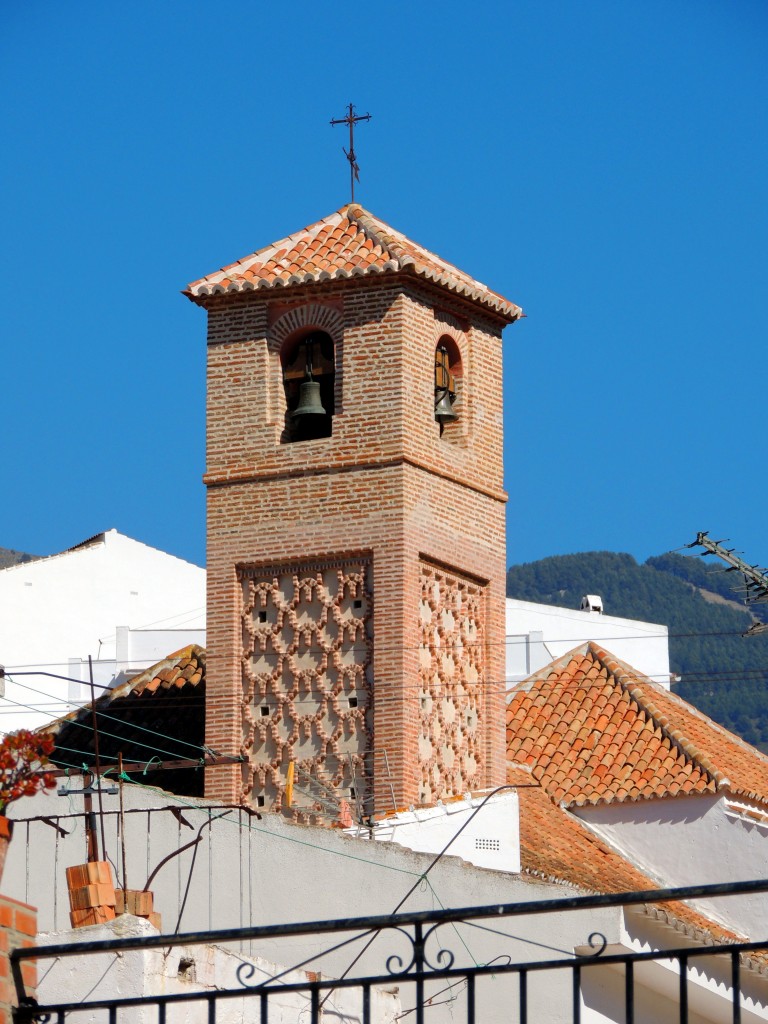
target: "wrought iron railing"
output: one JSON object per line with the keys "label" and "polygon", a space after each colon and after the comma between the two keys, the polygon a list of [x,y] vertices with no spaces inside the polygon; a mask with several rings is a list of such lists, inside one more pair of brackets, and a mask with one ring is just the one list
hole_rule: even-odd
{"label": "wrought iron railing", "polygon": [[[172,935],[128,935],[105,941],[83,941],[16,949],[11,954],[11,968],[19,1002],[15,1021],[102,1021],[117,1024],[136,1021],[141,1007],[144,1021],[268,1022],[279,1020],[314,1024],[332,1015],[348,1023],[378,1024],[411,1018],[416,1024],[444,1020],[520,1022],[610,1020],[628,1024],[701,1019],[743,1022],[768,1018],[768,941],[727,941],[728,931],[713,925],[709,932],[678,906],[668,914],[670,946],[649,948],[657,911],[634,918],[644,936],[630,940],[621,908],[656,908],[666,903],[768,893],[768,879],[749,882],[543,900],[476,907]],[[228,977],[183,977],[183,966],[194,962],[188,951],[200,946],[227,949]],[[160,950],[166,966],[180,950],[176,992],[166,982],[155,985],[138,960],[130,967],[127,955]],[[137,974],[138,991],[111,995],[105,991],[116,957]],[[88,982],[61,999],[50,970],[74,957],[82,959],[77,970],[67,969],[61,976]],[[39,1005],[29,997],[22,979],[22,964],[36,960],[42,997]],[[480,935],[490,955],[476,958],[470,944]],[[271,959],[282,949],[280,969],[260,958],[266,951]],[[536,960],[534,952],[544,945],[551,955]]]}

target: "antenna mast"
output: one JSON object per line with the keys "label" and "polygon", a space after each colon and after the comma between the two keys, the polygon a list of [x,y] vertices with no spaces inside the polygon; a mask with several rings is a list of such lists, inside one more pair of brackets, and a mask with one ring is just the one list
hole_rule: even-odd
{"label": "antenna mast", "polygon": [[[742,574],[746,588],[745,604],[763,603],[768,602],[768,573],[757,565],[750,565],[737,556],[734,549],[728,549],[722,546],[722,542],[712,540],[707,531],[697,533],[696,540],[686,547],[702,546],[706,550],[701,553],[702,557],[712,553],[729,565],[728,571],[736,571]],[[753,635],[768,630],[768,623],[755,622],[744,635]]]}

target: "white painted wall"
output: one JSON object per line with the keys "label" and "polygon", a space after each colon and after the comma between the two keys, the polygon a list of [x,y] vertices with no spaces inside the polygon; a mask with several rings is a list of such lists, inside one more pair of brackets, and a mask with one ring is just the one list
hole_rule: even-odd
{"label": "white painted wall", "polygon": [[[134,629],[123,626],[116,628],[116,658],[94,662],[94,679],[108,686],[117,686],[163,660],[173,653],[193,643],[204,648],[206,643],[206,629]],[[90,668],[87,659],[70,659],[68,666],[67,698],[71,705],[87,703],[91,699],[89,682]]]}
{"label": "white painted wall", "polygon": [[670,685],[668,627],[664,625],[621,618],[604,614],[546,605],[506,598],[506,675],[508,688],[575,648],[589,641],[594,641],[604,646],[616,657],[668,689]]}
{"label": "white painted wall", "polygon": [[[230,808],[225,818],[215,818],[226,809],[207,801],[185,800],[155,789],[125,786],[128,885],[140,889],[163,858],[201,834],[197,852],[187,849],[161,867],[151,886],[166,932],[319,920],[392,913],[411,888],[403,911],[518,903],[523,912],[516,916],[483,921],[480,929],[463,924],[441,928],[428,948],[433,960],[440,946],[455,953],[457,965],[565,959],[587,948],[589,934],[599,931],[613,949],[687,945],[681,935],[635,911],[633,923],[619,910],[606,909],[555,915],[525,915],[526,902],[574,894],[573,888],[531,881],[517,874],[476,868],[455,856],[445,856],[426,877],[433,854],[412,852],[394,843],[364,841],[333,830],[295,825],[274,814],[254,817],[241,808]],[[71,782],[69,795],[44,794],[11,805],[16,824],[3,879],[3,893],[38,906],[41,930],[69,931],[65,868],[86,859],[81,800],[74,792],[80,783]],[[245,941],[237,952],[270,964],[303,965],[303,970],[320,970],[325,977],[337,977],[347,968],[360,946],[325,953],[335,943],[326,936],[312,934],[287,940]],[[529,1020],[571,1021],[571,976],[569,971],[553,971],[529,975]],[[583,968],[582,1002],[585,1024],[623,1021],[623,985],[613,985],[602,969]],[[666,968],[637,972],[646,1011],[635,1019],[663,1024],[676,1020],[677,989]],[[507,1022],[516,1003],[516,981],[498,973],[478,982],[478,1019],[487,1024]],[[384,972],[389,955],[410,956],[411,947],[397,931],[382,931],[357,965],[360,972]],[[443,982],[427,984],[427,995],[436,995],[428,1017],[435,1024],[465,1019],[462,987],[439,995]],[[691,1021],[727,1020],[711,974],[698,979]],[[104,796],[107,855],[115,865],[121,865],[116,796]],[[159,973],[147,962],[132,965],[123,992],[146,974],[175,986],[179,960],[169,959]],[[406,1021],[415,1002],[414,986],[402,979],[393,979]],[[83,962],[70,976],[84,993],[102,974]],[[203,977],[210,979],[209,950],[198,946],[189,956],[205,965]],[[103,933],[98,929],[79,929],[74,938],[85,940]],[[766,1000],[763,981],[758,1009],[764,1017]],[[217,982],[228,985],[226,969]],[[354,1020],[355,1006],[346,1006]]]}
{"label": "white painted wall", "polygon": [[[309,980],[306,971],[289,971],[258,956],[252,957],[240,949],[209,945],[126,951],[116,958],[115,953],[80,954],[42,962],[37,997],[39,1003],[90,1001],[102,999],[145,997],[239,988],[236,971],[245,964],[249,986],[254,986],[281,973],[283,985],[302,985]],[[310,1016],[310,995],[299,992],[284,992],[276,985],[269,999],[269,1024],[306,1024]],[[87,929],[88,941],[104,941],[155,936],[158,932],[146,920],[125,915],[108,924]],[[347,1024],[361,1024],[363,1018],[361,990],[344,988],[332,991],[324,1007],[323,1018],[337,1018]],[[259,996],[245,996],[241,998],[223,999],[217,1003],[216,1024],[241,1024],[245,1020],[255,1020],[259,1013]],[[371,1021],[375,1024],[392,1024],[401,1010],[397,986],[371,990]],[[166,1020],[172,1024],[208,1024],[208,1004],[202,1000],[169,1006]],[[47,933],[39,936],[39,944],[69,945],[83,940],[83,929]],[[158,1010],[152,1004],[123,1012],[123,1018],[130,1017],[132,1024],[157,1024]]]}
{"label": "white painted wall", "polygon": [[[392,913],[411,888],[403,911],[526,902],[573,894],[573,888],[529,880],[516,874],[475,868],[456,856],[445,856],[425,878],[424,873],[434,859],[431,854],[413,852],[393,843],[373,842],[345,835],[337,830],[295,825],[272,813],[259,819],[236,807],[203,831],[196,857],[188,849],[161,868],[151,886],[165,931],[239,927]],[[3,893],[39,906],[40,930],[66,931],[70,919],[64,868],[85,860],[81,797],[40,794],[11,806],[17,821],[2,880]],[[568,957],[597,928],[613,942],[620,940],[621,911],[607,909],[588,913],[571,913],[563,921],[547,914],[483,921],[492,931],[462,925],[443,927],[430,941],[429,952],[434,959],[440,946],[454,952],[458,964],[485,963],[508,956],[515,962]],[[149,788],[125,786],[129,886],[141,888],[163,857],[193,839],[211,818],[225,810],[210,802],[183,800]],[[334,942],[325,936],[309,936],[244,945],[243,953],[290,966],[311,958],[303,968],[331,977],[341,975],[361,945],[322,955]],[[531,981],[531,1020],[567,1020],[571,995],[570,974],[564,972]],[[478,1019],[490,1024],[507,1022],[516,983],[499,975],[478,984]],[[380,933],[359,964],[360,970],[385,973],[388,956],[410,957],[411,945],[395,930]],[[462,986],[440,997],[428,1014],[434,1023],[465,1019]],[[120,866],[116,796],[104,796],[108,858]],[[395,980],[404,1014],[415,1005],[415,993],[412,984]],[[438,980],[427,986],[428,995],[444,987]],[[42,818],[48,818],[68,833],[64,837]],[[181,820],[172,815],[170,805],[181,810]],[[92,929],[80,929],[80,939],[88,938]],[[549,1011],[562,1002],[562,1014]],[[179,918],[188,884],[189,896]]]}
{"label": "white painted wall", "polygon": [[[700,1022],[729,1022],[733,1020],[731,966],[729,958],[698,957],[692,956],[688,968],[688,1024]],[[659,959],[636,964],[634,971],[636,1024],[678,1024],[680,973],[678,961]],[[677,933],[671,938],[669,926],[662,920],[646,914],[638,905],[625,910],[620,951],[647,953],[674,946],[678,948],[696,948],[696,944]],[[755,1024],[768,1018],[768,979],[756,972],[741,970],[741,1024]],[[609,1017],[624,995],[624,970],[620,967],[602,975],[598,986],[596,974],[584,973],[583,1000],[594,1010],[600,1002],[607,1002]],[[609,976],[613,974],[614,998],[605,1000],[606,991],[610,986]]]}
{"label": "white painted wall", "polygon": [[[666,887],[741,881],[768,877],[768,818],[763,807],[762,820],[747,815],[748,802],[733,800],[726,792],[709,796],[677,797],[581,807],[574,811],[589,827],[643,871]],[[735,896],[702,903],[700,908],[706,915],[739,933],[757,941],[768,935],[768,893],[750,896]]]}
{"label": "white painted wall", "polygon": [[6,667],[5,696],[0,702],[0,732],[40,726],[70,711],[73,702],[89,698],[76,684],[70,694],[69,682],[40,675],[24,676],[21,672],[42,671],[66,677],[88,678],[88,656],[93,657],[95,682],[108,685],[119,675],[123,658],[135,662],[129,667],[146,668],[155,662],[152,644],[161,638],[130,636],[118,652],[118,629],[167,632],[171,647],[160,654],[161,658],[190,642],[198,642],[205,628],[205,570],[111,530],[74,550],[0,570],[0,663]]}
{"label": "white painted wall", "polygon": [[[508,872],[519,873],[521,869],[520,848],[519,800],[516,790],[511,790],[493,797],[479,810],[484,800],[480,797],[439,803],[434,807],[420,808],[391,815],[374,826],[372,837],[375,841],[393,842],[412,850],[436,854],[440,853],[451,839],[456,836],[450,847],[451,854],[479,867]],[[354,834],[359,830],[347,830]]]}

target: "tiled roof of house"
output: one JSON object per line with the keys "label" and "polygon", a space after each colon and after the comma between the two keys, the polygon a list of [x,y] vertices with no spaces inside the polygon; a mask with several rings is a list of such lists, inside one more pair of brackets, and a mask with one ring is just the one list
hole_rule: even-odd
{"label": "tiled roof of house", "polygon": [[[196,767],[164,770],[152,767],[154,761],[199,759],[203,753],[205,722],[205,681],[206,651],[192,643],[120,685],[101,694],[95,703],[99,733],[99,751],[102,765],[115,767],[120,753],[125,762],[144,763],[149,776],[141,779],[179,793],[195,794],[202,791],[202,771]],[[56,745],[52,760],[63,767],[89,765],[95,763],[95,752],[92,708],[89,704],[70,713],[45,728],[45,732],[53,732]]]}
{"label": "tiled roof of house", "polygon": [[564,656],[517,685],[507,710],[507,754],[510,761],[527,765],[552,799],[567,806],[713,792],[723,787],[768,803],[768,759],[671,692],[644,677],[591,642]]}
{"label": "tiled roof of house", "polygon": [[[572,814],[552,801],[545,791],[533,778],[529,770],[517,765],[509,764],[506,780],[517,786],[520,809],[521,868],[525,875],[546,881],[569,884],[588,894],[639,892],[663,887],[660,883],[646,876],[594,834]],[[683,903],[672,901],[665,903],[636,905],[638,910],[675,928],[696,941],[711,944],[744,941],[744,936],[739,936]],[[766,965],[766,956],[762,952],[748,954],[755,967],[762,970]]]}
{"label": "tiled roof of house", "polygon": [[195,687],[205,683],[206,651],[195,644],[191,644],[170,655],[165,659],[105,694],[109,700],[130,696],[137,697],[147,693],[155,694],[173,687],[179,689],[185,686]]}
{"label": "tiled roof of house", "polygon": [[415,243],[356,204],[349,204],[327,217],[189,285],[185,292],[192,300],[202,305],[213,295],[257,289],[282,287],[391,272],[404,272],[419,276],[486,306],[510,322],[521,316],[521,309],[456,267]]}

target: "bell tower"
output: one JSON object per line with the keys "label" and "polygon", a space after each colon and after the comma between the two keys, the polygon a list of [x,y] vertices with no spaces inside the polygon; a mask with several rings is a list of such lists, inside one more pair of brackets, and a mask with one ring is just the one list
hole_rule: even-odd
{"label": "bell tower", "polygon": [[245,755],[248,763],[208,772],[206,796],[286,810],[286,784],[295,772],[294,816],[306,821],[326,817],[328,802],[346,800],[359,819],[503,783],[505,776],[504,630],[505,586],[501,332],[522,310],[354,204],[190,285],[185,294],[208,311],[207,434],[208,651],[206,744],[221,753]]}

